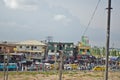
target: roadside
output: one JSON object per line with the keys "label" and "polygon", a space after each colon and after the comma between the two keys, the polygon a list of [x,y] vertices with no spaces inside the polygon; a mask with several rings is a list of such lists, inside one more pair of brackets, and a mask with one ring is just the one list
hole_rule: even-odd
{"label": "roadside", "polygon": [[[36,72],[32,71],[31,73],[31,71],[27,72],[18,72],[14,71],[16,72],[9,72],[9,78],[7,79],[12,80],[58,80],[58,72],[54,71],[44,72]],[[103,80],[104,78],[104,72],[100,71],[64,71],[63,76],[62,74],[62,79],[65,80]],[[120,74],[119,76],[120,72],[116,71],[110,71],[109,74],[109,80],[120,80]],[[0,80],[3,80],[3,72],[0,72]]]}

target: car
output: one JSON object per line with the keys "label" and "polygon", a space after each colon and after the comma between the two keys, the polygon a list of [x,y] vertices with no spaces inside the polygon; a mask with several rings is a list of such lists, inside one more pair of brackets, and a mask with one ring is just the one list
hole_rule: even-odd
{"label": "car", "polygon": [[96,71],[105,71],[105,66],[96,66],[91,70]]}
{"label": "car", "polygon": [[69,64],[65,64],[64,66],[64,70],[72,70],[72,68]]}
{"label": "car", "polygon": [[38,64],[40,65],[32,65],[27,68],[28,71],[33,71],[42,70],[42,64]]}
{"label": "car", "polygon": [[113,66],[109,69],[111,70],[115,70],[120,71],[120,66]]}
{"label": "car", "polygon": [[73,70],[77,69],[78,65],[76,64],[72,64],[70,65]]}

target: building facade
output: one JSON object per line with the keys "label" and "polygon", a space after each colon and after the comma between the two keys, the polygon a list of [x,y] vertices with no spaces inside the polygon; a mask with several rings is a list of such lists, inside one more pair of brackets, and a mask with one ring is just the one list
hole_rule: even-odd
{"label": "building facade", "polygon": [[77,45],[78,49],[78,54],[90,55],[90,48],[91,48],[89,44],[89,41],[87,36],[82,36],[82,38],[81,43],[80,41]]}
{"label": "building facade", "polygon": [[64,54],[64,58],[65,56],[66,58],[72,56],[73,56],[74,43],[73,45],[73,43],[69,43],[65,42],[67,43],[61,42],[48,42],[48,56],[51,55],[53,60],[55,56],[59,56],[59,50],[62,50]]}
{"label": "building facade", "polygon": [[3,41],[5,42],[0,42],[0,54],[7,53],[14,53],[14,48],[17,47],[13,44],[15,43],[9,43],[11,42]]}
{"label": "building facade", "polygon": [[42,59],[44,57],[45,53],[46,44],[45,44],[42,42],[34,40],[29,40],[25,41],[16,43],[16,47],[15,52],[18,53],[24,53],[26,57],[26,58],[31,60],[32,59]]}

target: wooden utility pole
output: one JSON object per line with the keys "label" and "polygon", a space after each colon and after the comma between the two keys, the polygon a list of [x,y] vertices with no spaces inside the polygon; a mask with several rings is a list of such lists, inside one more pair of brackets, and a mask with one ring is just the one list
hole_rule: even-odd
{"label": "wooden utility pole", "polygon": [[55,68],[55,72],[57,69],[57,45],[53,46],[55,47],[55,66],[54,64]]}
{"label": "wooden utility pole", "polygon": [[105,71],[105,80],[108,80],[108,63],[109,53],[109,49],[110,35],[110,23],[111,11],[112,7],[111,9],[111,0],[108,0],[108,9],[107,7],[108,11],[107,24],[107,28],[106,41],[106,59],[105,64],[106,64],[105,68],[106,66]]}
{"label": "wooden utility pole", "polygon": [[64,52],[60,51],[60,61],[59,65],[60,63],[59,68],[59,80],[62,80],[62,73],[63,61],[63,53]]}
{"label": "wooden utility pole", "polygon": [[4,47],[4,70],[3,68],[4,74],[4,80],[8,80],[8,53],[6,53],[6,47]]}
{"label": "wooden utility pole", "polygon": [[4,79],[2,80],[6,80],[6,69],[5,58],[5,49],[4,51],[4,69],[3,67],[4,75]]}
{"label": "wooden utility pole", "polygon": [[8,56],[8,52],[7,54],[7,58],[6,65],[7,63],[6,68],[6,80],[8,80],[8,67],[9,63]]}

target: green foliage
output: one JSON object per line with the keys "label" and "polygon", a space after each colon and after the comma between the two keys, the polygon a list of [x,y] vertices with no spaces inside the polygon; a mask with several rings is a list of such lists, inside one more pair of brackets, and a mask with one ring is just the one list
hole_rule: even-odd
{"label": "green foliage", "polygon": [[102,49],[97,47],[97,46],[94,47],[90,49],[92,50],[90,50],[92,55],[98,57],[102,57],[103,56],[105,51],[104,52],[104,48],[102,48]]}

